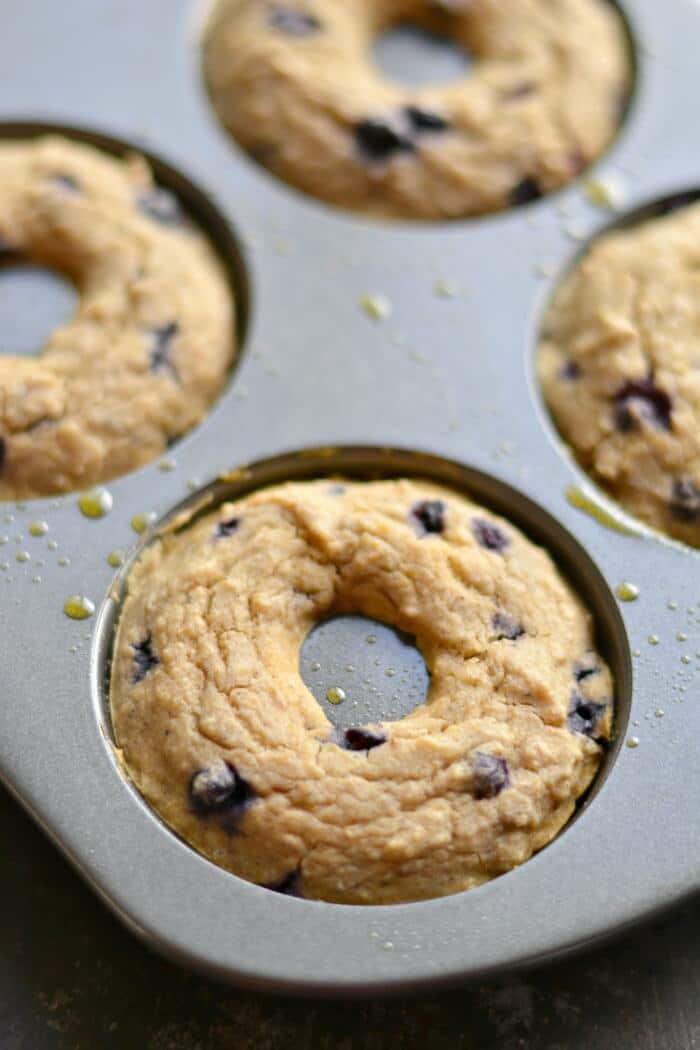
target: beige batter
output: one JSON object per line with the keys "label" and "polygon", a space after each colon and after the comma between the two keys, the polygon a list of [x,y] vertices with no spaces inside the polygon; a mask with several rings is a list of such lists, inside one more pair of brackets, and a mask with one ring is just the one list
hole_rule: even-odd
{"label": "beige batter", "polygon": [[544,392],[558,426],[584,466],[626,509],[652,526],[700,548],[700,205],[695,205],[600,239],[564,283],[548,311],[538,363]]}
{"label": "beige batter", "polygon": [[198,422],[222,387],[235,352],[234,308],[224,272],[204,237],[185,221],[173,197],[155,186],[147,164],[135,155],[122,162],[87,146],[56,137],[0,143],[0,256],[12,263],[17,257],[58,270],[76,284],[80,298],[73,319],[52,333],[38,358],[0,357],[0,499],[31,497],[75,489],[130,471],[162,453],[168,443]]}
{"label": "beige batter", "polygon": [[[571,180],[606,148],[618,127],[630,87],[630,66],[625,32],[619,15],[607,0],[461,0],[218,0],[204,38],[204,68],[212,100],[220,119],[246,150],[282,179],[325,201],[376,216],[428,219],[452,218],[490,212],[528,201]],[[371,59],[372,42],[381,31],[403,22],[421,25],[463,45],[476,61],[472,73],[447,86],[412,89],[385,80]]]}
{"label": "beige batter", "polygon": [[[334,484],[324,481],[280,485],[223,506],[176,535],[166,535],[145,551],[131,575],[115,646],[111,695],[114,730],[125,768],[142,793],[171,827],[214,862],[244,878],[280,891],[338,903],[389,903],[429,898],[471,888],[520,864],[556,836],[594,776],[611,733],[612,687],[610,672],[594,650],[591,619],[544,553],[508,523],[452,492],[424,482],[402,481]],[[427,702],[399,721],[336,731],[298,674],[300,645],[313,624],[341,611],[363,613],[414,635],[432,677]]]}

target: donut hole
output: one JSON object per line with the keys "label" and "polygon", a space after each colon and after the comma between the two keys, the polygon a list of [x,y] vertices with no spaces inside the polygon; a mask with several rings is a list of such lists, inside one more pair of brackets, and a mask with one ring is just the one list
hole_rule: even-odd
{"label": "donut hole", "polygon": [[357,614],[343,614],[330,617],[315,625],[305,638],[300,652],[299,669],[303,680],[322,708],[330,722],[340,729],[376,722],[398,721],[426,701],[430,677],[422,655],[412,637],[382,622]]}
{"label": "donut hole", "polygon": [[452,38],[413,23],[406,22],[392,26],[379,34],[374,41],[372,52],[375,64],[387,80],[412,87],[421,87],[451,83],[468,75],[473,65],[473,55]]}
{"label": "donut hole", "polygon": [[24,356],[38,356],[54,330],[69,322],[74,314],[79,294],[72,282],[59,272],[51,268],[33,263],[18,254],[0,253],[0,353]]}

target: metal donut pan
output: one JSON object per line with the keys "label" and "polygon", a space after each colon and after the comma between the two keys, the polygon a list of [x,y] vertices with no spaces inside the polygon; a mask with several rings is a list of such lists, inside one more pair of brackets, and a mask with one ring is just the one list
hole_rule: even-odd
{"label": "metal donut pan", "polygon": [[[0,531],[8,533],[10,568],[0,575],[0,769],[3,781],[117,916],[143,941],[185,965],[241,985],[289,993],[348,996],[440,985],[554,959],[619,932],[700,887],[700,761],[698,554],[646,531],[612,507],[613,518],[632,527],[628,534],[611,529],[570,503],[566,491],[577,485],[596,503],[611,508],[561,446],[539,395],[532,365],[542,311],[558,280],[590,238],[614,218],[591,205],[580,181],[531,205],[486,218],[446,223],[380,223],[329,208],[282,185],[248,159],[218,125],[203,88],[197,44],[205,11],[192,0],[72,0],[68,5],[39,1],[8,4],[0,37],[0,136],[34,132],[53,125],[140,149],[165,161],[157,174],[179,192],[225,254],[248,302],[244,344],[229,385],[205,421],[171,450],[175,468],[164,472],[157,462],[110,483],[114,509],[98,522],[80,515],[75,495],[0,506]],[[120,583],[105,557],[115,547],[133,553],[140,541],[129,525],[134,514],[152,511],[162,518],[227,472],[211,491],[234,493],[267,481],[325,473],[426,474],[463,487],[546,542],[597,614],[600,642],[617,674],[617,737],[591,794],[567,830],[523,866],[473,891],[420,903],[371,907],[340,906],[277,895],[232,877],[195,853],[165,827],[124,779],[112,750],[104,681]],[[614,145],[589,174],[621,180],[623,217],[655,200],[700,188],[696,107],[700,6],[695,0],[626,0],[622,5],[637,49],[637,85],[630,111]],[[63,615],[63,600],[76,592],[92,598],[98,614],[80,624]],[[386,296],[392,316],[373,321],[358,305],[366,294]],[[621,580],[639,585],[639,600],[621,604],[613,592]],[[57,552],[27,530],[36,518],[47,520]],[[31,554],[24,564],[13,559],[20,546]]]}

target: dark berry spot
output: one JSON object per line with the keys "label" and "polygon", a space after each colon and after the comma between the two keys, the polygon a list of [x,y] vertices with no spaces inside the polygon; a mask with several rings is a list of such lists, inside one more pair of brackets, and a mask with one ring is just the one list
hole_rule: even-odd
{"label": "dark berry spot", "polygon": [[311,14],[303,11],[276,5],[269,14],[269,24],[274,28],[289,35],[301,37],[313,34],[321,28],[321,23],[318,18]]}
{"label": "dark berry spot", "polygon": [[563,364],[560,370],[560,378],[571,381],[578,379],[581,374],[581,370],[579,364],[573,360],[569,360]]}
{"label": "dark berry spot", "polygon": [[439,534],[443,532],[445,525],[445,518],[446,504],[441,500],[426,500],[415,503],[409,512],[409,517],[418,528],[419,534]]}
{"label": "dark berry spot", "polygon": [[368,119],[360,122],[355,128],[355,139],[361,151],[371,161],[383,161],[388,159],[398,152],[412,152],[415,148],[410,138],[398,130],[379,120]]}
{"label": "dark berry spot", "polygon": [[236,517],[231,518],[217,523],[213,538],[218,539],[227,538],[234,534],[240,525],[240,518]]}
{"label": "dark berry spot", "polygon": [[252,788],[237,772],[234,766],[227,762],[222,761],[210,767],[197,770],[190,779],[189,794],[193,809],[200,816],[218,815],[231,816],[240,816],[245,807],[257,796]]}
{"label": "dark berry spot", "polygon": [[495,797],[511,783],[507,763],[505,759],[486,752],[477,751],[471,757],[471,763],[473,775],[472,790],[473,797],[478,800]]}
{"label": "dark berry spot", "polygon": [[300,883],[301,882],[299,873],[296,869],[284,877],[276,883],[264,884],[264,888],[285,895],[303,898]]}
{"label": "dark berry spot", "polygon": [[73,175],[66,173],[56,173],[49,176],[50,182],[59,187],[74,193],[80,193],[82,188],[78,179]]}
{"label": "dark berry spot", "polygon": [[514,618],[506,613],[496,613],[493,618],[493,626],[497,633],[497,639],[502,639],[514,641],[523,636],[525,632],[521,624]]}
{"label": "dark berry spot", "polygon": [[510,540],[499,526],[492,522],[481,518],[475,518],[472,522],[472,530],[475,537],[479,544],[488,550],[500,553],[509,546]]}
{"label": "dark berry spot", "polygon": [[593,655],[574,665],[573,675],[576,681],[580,682],[600,672],[600,667]]}
{"label": "dark berry spot", "polygon": [[678,521],[685,523],[693,523],[700,519],[700,490],[692,481],[685,479],[677,479],[673,484],[670,506],[671,515]]}
{"label": "dark berry spot", "polygon": [[156,187],[139,195],[137,199],[137,206],[146,216],[163,225],[176,227],[183,224],[183,214],[179,202],[173,194],[162,188]]}
{"label": "dark berry spot", "polygon": [[641,418],[658,427],[670,430],[672,405],[670,396],[662,389],[654,384],[652,377],[625,382],[616,393],[614,399],[614,418],[617,428],[624,433],[636,427]]}
{"label": "dark berry spot", "polygon": [[2,469],[6,460],[7,450],[7,444],[4,438],[0,437],[0,469]]}
{"label": "dark berry spot", "polygon": [[536,85],[532,82],[522,82],[501,92],[500,96],[502,100],[507,102],[519,100],[532,95],[536,89]]}
{"label": "dark berry spot", "polygon": [[354,751],[368,751],[386,742],[387,737],[384,734],[372,732],[368,730],[359,728],[347,728],[344,733],[345,748]]}
{"label": "dark berry spot", "polygon": [[439,114],[431,111],[425,110],[416,106],[411,105],[404,107],[403,112],[413,130],[417,132],[427,132],[432,131],[437,132],[446,131],[450,126],[448,121]]}
{"label": "dark berry spot", "polygon": [[149,632],[141,642],[131,645],[134,655],[133,659],[134,665],[132,680],[134,684],[141,682],[151,670],[160,663],[160,659],[154,654],[152,646],[152,634]]}
{"label": "dark berry spot", "polygon": [[606,709],[606,705],[597,703],[587,700],[576,692],[572,692],[567,718],[567,727],[571,732],[593,738],[599,723]]}
{"label": "dark berry spot", "polygon": [[176,380],[178,375],[175,367],[171,360],[170,355],[172,344],[179,331],[179,323],[172,321],[162,326],[152,329],[151,333],[153,341],[149,362],[151,371],[156,372],[167,369]]}
{"label": "dark berry spot", "polygon": [[542,191],[536,179],[530,176],[527,176],[514,186],[510,193],[509,201],[512,206],[518,206],[526,204],[539,199],[542,195]]}

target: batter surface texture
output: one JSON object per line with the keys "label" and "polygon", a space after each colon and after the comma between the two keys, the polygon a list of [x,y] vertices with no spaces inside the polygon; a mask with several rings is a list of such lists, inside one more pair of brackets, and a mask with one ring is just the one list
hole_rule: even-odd
{"label": "batter surface texture", "polygon": [[545,396],[561,433],[589,473],[629,511],[653,527],[700,548],[700,205],[693,205],[626,230],[614,232],[600,239],[565,281],[547,313],[538,365]]}
{"label": "batter surface texture", "polygon": [[[146,550],[132,572],[115,645],[111,692],[114,728],[124,767],[141,792],[174,830],[218,865],[269,889],[327,901],[368,904],[418,900],[469,889],[520,864],[557,835],[594,776],[612,729],[611,674],[594,649],[590,617],[557,572],[548,555],[510,525],[452,491],[421,481],[303,482],[269,488],[222,507],[176,534],[165,535]],[[342,612],[357,612],[392,624],[415,637],[432,677],[426,702],[400,721],[335,729],[299,676],[299,650],[306,635],[319,620]]]}
{"label": "batter surface texture", "polygon": [[204,236],[191,227],[172,194],[155,186],[147,163],[136,155],[121,161],[87,146],[59,137],[47,137],[29,141],[0,142],[0,265],[26,261],[58,270],[76,285],[80,298],[73,318],[50,335],[38,358],[0,356],[0,499],[32,497],[76,489],[130,471],[161,454],[168,444],[199,421],[222,388],[235,351],[233,302],[223,270]]}
{"label": "batter surface texture", "polygon": [[[617,129],[628,96],[631,74],[626,36],[620,15],[604,0],[318,0],[218,0],[204,39],[204,68],[213,104],[222,122],[247,151],[278,176],[306,192],[328,202],[376,216],[439,219],[482,214],[525,203],[570,181],[606,148]],[[371,59],[372,42],[384,29],[407,22],[437,33],[464,47],[476,60],[472,71],[452,84],[414,89],[387,81]]]}

